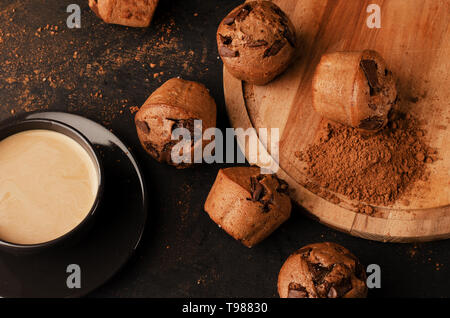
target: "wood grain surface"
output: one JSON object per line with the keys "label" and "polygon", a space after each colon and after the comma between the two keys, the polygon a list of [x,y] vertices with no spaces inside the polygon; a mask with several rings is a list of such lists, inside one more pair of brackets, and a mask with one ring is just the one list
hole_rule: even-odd
{"label": "wood grain surface", "polygon": [[[267,86],[255,86],[236,80],[224,69],[224,87],[227,110],[233,126],[245,128],[280,128],[279,175],[287,180],[294,189],[293,199],[303,206],[323,223],[351,234],[375,240],[404,242],[432,240],[450,237],[450,148],[448,144],[450,132],[450,79],[448,73],[450,66],[449,54],[450,50],[450,1],[417,0],[353,1],[326,0],[312,1],[276,0],[277,4],[289,15],[295,26],[300,45],[296,62],[281,76]],[[314,193],[303,186],[313,183],[303,171],[304,163],[295,156],[295,152],[304,150],[316,140],[324,119],[313,110],[311,103],[311,78],[322,53],[337,51],[353,51],[374,48],[382,55],[397,78],[400,110],[411,113],[423,123],[426,133],[425,137],[428,145],[438,150],[439,160],[426,166],[430,176],[427,181],[417,181],[392,206],[376,206],[377,214],[373,217],[357,213],[358,206],[366,203],[352,201],[344,196],[334,193],[339,199],[338,205],[329,201],[319,186],[314,187]],[[381,7],[381,29],[369,28],[366,23],[368,17],[367,6],[374,3]],[[260,153],[266,161],[273,160],[268,148],[260,147]],[[241,147],[245,147],[244,140],[239,140]]]}

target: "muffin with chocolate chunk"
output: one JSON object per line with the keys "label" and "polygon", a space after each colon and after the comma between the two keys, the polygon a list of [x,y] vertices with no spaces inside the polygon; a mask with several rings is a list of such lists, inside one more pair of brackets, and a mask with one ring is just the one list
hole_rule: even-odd
{"label": "muffin with chocolate chunk", "polygon": [[[138,135],[140,141],[145,150],[155,159],[181,168],[188,166],[193,162],[193,157],[196,147],[203,147],[203,143],[201,139],[194,145],[194,132],[199,135],[208,128],[215,126],[216,120],[216,105],[205,86],[199,83],[184,80],[178,78],[174,78],[169,80],[156,90],[147,100],[137,113],[135,117],[135,122]],[[180,136],[179,139],[172,138],[172,133],[178,128],[184,128],[184,130],[178,130],[179,135],[188,133],[190,140]],[[173,154],[177,155],[176,160],[174,160]]]}
{"label": "muffin with chocolate chunk", "polygon": [[237,240],[241,241],[246,247],[251,247],[260,242],[268,236],[277,228],[290,217],[291,209],[291,203],[288,194],[288,184],[273,174],[260,174],[260,168],[256,167],[233,167],[220,170],[205,203],[205,210],[209,215],[211,219],[230,235]]}
{"label": "muffin with chocolate chunk", "polygon": [[382,57],[378,52],[370,50],[351,52],[334,52],[323,55],[316,69],[312,82],[312,100],[314,109],[325,118],[351,126],[363,132],[376,132],[382,129],[388,122],[388,116],[397,99],[397,92],[395,78]]}
{"label": "muffin with chocolate chunk", "polygon": [[281,298],[363,298],[367,296],[366,277],[365,270],[357,258],[349,251],[345,248],[335,243],[326,242],[308,245],[300,249],[289,257],[283,265],[278,276],[278,292]]}
{"label": "muffin with chocolate chunk", "polygon": [[265,85],[284,71],[293,60],[296,46],[296,39],[294,26],[285,13],[276,5],[269,1],[252,1],[241,5],[230,12],[220,23],[217,33],[217,43],[219,53],[227,70],[235,77],[241,80],[258,85]]}

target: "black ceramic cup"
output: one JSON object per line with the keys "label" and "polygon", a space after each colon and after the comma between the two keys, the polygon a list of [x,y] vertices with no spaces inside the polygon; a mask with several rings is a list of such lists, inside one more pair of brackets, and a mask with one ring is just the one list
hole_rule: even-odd
{"label": "black ceramic cup", "polygon": [[0,239],[0,250],[6,251],[16,254],[30,254],[44,251],[52,247],[69,245],[77,241],[88,232],[88,230],[92,225],[100,205],[103,194],[104,184],[104,178],[102,164],[94,148],[86,137],[74,128],[60,122],[54,120],[42,119],[31,119],[22,121],[0,128],[0,142],[8,137],[21,132],[29,130],[45,130],[54,131],[65,135],[78,143],[87,153],[91,159],[95,167],[98,178],[98,187],[96,197],[92,206],[89,212],[86,216],[75,228],[63,235],[50,241],[36,244],[19,244],[13,243]]}

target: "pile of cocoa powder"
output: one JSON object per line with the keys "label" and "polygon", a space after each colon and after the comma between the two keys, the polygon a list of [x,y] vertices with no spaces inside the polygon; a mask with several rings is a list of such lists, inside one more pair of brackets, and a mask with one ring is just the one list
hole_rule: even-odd
{"label": "pile of cocoa powder", "polygon": [[425,180],[427,176],[426,171],[426,164],[431,163],[437,159],[437,152],[425,144],[425,131],[421,129],[419,121],[411,114],[392,113],[389,123],[382,131],[371,135],[359,132],[353,128],[335,123],[325,123],[319,141],[302,152],[297,152],[296,156],[301,160],[306,162],[305,171],[311,179],[324,189],[344,195],[348,198],[376,205],[389,205],[395,202],[408,188],[411,184],[420,179]]}

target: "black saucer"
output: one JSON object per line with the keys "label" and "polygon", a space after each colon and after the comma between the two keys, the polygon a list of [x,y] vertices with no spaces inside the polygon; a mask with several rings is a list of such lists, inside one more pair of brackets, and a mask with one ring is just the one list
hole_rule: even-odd
{"label": "black saucer", "polygon": [[[38,254],[26,255],[14,255],[0,251],[0,297],[79,297],[87,294],[107,281],[123,266],[133,253],[141,238],[146,223],[147,213],[146,189],[142,174],[134,158],[127,148],[117,137],[104,127],[86,118],[71,114],[56,112],[43,112],[25,115],[22,119],[53,119],[69,125],[80,131],[91,142],[98,152],[104,167],[105,180],[104,199],[94,225],[83,239],[68,247],[54,248]],[[70,274],[66,272],[69,264],[76,264],[80,266],[81,272],[81,288],[68,289],[66,281]]]}

